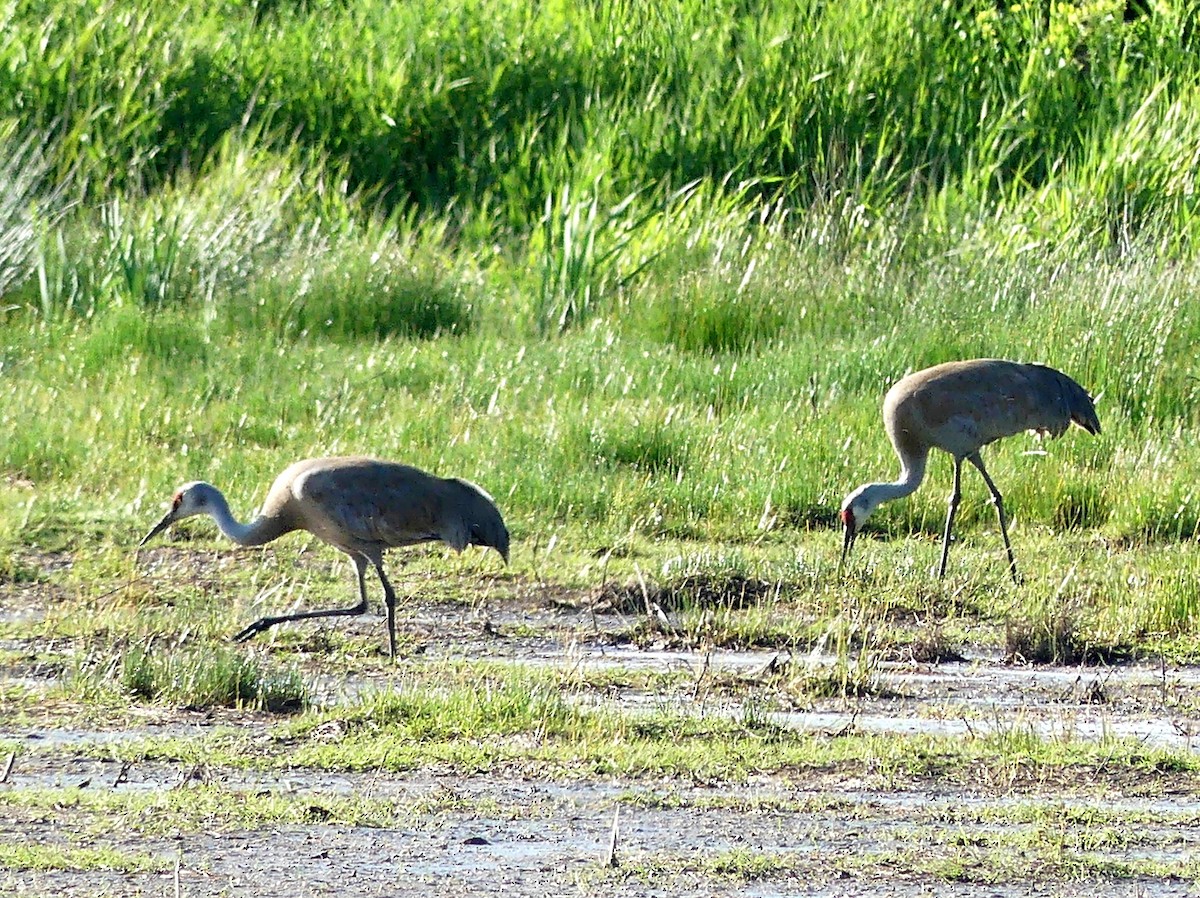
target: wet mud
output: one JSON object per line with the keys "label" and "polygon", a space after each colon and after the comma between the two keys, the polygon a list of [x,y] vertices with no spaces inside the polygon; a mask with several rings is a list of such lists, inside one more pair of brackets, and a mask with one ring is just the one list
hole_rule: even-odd
{"label": "wet mud", "polygon": [[[430,768],[403,774],[204,768],[185,762],[99,760],[95,747],[151,736],[201,739],[217,726],[261,740],[274,724],[270,715],[232,712],[200,714],[165,710],[133,728],[11,726],[0,718],[0,739],[18,748],[0,790],[0,844],[74,850],[108,849],[141,859],[146,869],[106,869],[102,863],[67,865],[0,864],[0,895],[347,895],[844,896],[1119,896],[1165,898],[1200,894],[1188,878],[1122,874],[1131,862],[1148,861],[1191,872],[1200,839],[1200,784],[1192,774],[1164,778],[1161,789],[1143,776],[1132,789],[1079,782],[995,784],[820,770],[715,783],[639,778],[541,778],[531,771],[477,775]],[[884,688],[850,702],[832,700],[754,711],[783,726],[819,733],[928,734],[967,738],[1010,730],[1085,742],[1128,737],[1148,747],[1191,752],[1200,748],[1200,670],[1149,663],[1071,669],[1007,665],[981,651],[977,657],[949,664],[881,663],[875,675]],[[551,602],[488,608],[408,609],[403,629],[430,664],[450,658],[487,658],[574,670],[680,672],[698,685],[665,698],[629,688],[587,698],[634,712],[671,706],[684,713],[744,716],[746,695],[704,688],[707,682],[797,674],[834,658],[769,651],[686,650],[614,639],[634,618],[613,612],[601,616]],[[187,795],[201,786],[247,795],[280,793],[309,809],[305,821],[240,827],[222,819],[204,831],[115,826],[102,813],[69,799],[76,792]],[[333,675],[311,659],[320,702],[337,703],[388,684],[387,672]],[[386,825],[340,826],[325,820],[329,801],[346,797],[385,802],[396,814]],[[0,671],[5,688],[35,690],[54,680],[54,671]],[[1008,813],[1015,806],[1053,810],[1060,831],[1047,834],[1043,818]],[[370,615],[335,625],[382,637],[382,621]],[[1089,860],[1076,874],[1060,861],[1073,850]],[[60,805],[21,799],[62,789]],[[996,863],[996,851],[1013,853],[1009,863]],[[1104,823],[1095,824],[1088,811],[1103,811]]]}

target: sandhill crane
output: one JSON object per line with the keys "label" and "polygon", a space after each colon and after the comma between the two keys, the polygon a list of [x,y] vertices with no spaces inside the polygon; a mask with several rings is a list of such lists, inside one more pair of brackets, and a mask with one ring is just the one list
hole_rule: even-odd
{"label": "sandhill crane", "polygon": [[206,482],[190,482],[179,487],[166,514],[140,542],[139,547],[178,520],[201,514],[210,515],[224,535],[243,547],[264,544],[294,530],[305,530],[349,555],[356,568],[360,601],[352,607],[310,611],[263,617],[236,634],[233,639],[241,642],[279,623],[313,618],[359,615],[368,610],[365,577],[368,562],[378,574],[385,593],[390,656],[395,657],[395,593],[382,567],[385,549],[441,540],[460,552],[469,544],[495,548],[507,564],[509,556],[509,535],[498,508],[486,492],[466,480],[440,478],[410,466],[364,457],[328,457],[297,461],[278,475],[255,519],[243,525],[233,517],[223,493]]}
{"label": "sandhill crane", "polygon": [[980,449],[994,441],[1029,429],[1059,437],[1073,422],[1094,435],[1102,430],[1091,398],[1077,382],[1051,367],[994,359],[978,359],[939,364],[904,377],[887,392],[883,404],[884,425],[901,463],[901,475],[896,482],[863,484],[847,496],[840,511],[845,530],[841,564],[845,563],[857,533],[870,514],[882,502],[907,496],[916,490],[924,478],[929,448],[943,449],[953,457],[953,487],[944,532],[939,577],[945,576],[953,520],[959,504],[962,461],[970,461],[981,473],[991,493],[997,512],[1013,582],[1017,582],[1016,565],[1008,535],[1002,497],[983,464]]}

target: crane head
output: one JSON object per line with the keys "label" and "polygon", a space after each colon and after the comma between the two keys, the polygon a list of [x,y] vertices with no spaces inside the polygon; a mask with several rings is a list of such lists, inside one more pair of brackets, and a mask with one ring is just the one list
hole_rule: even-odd
{"label": "crane head", "polygon": [[880,503],[881,498],[877,488],[879,484],[864,484],[848,495],[843,504],[840,515],[844,528],[843,550],[839,564],[839,572],[845,563],[852,549],[857,534],[870,515]]}
{"label": "crane head", "polygon": [[470,544],[494,548],[502,557],[505,563],[509,563],[509,534],[502,521],[498,520],[488,522],[488,526],[473,525],[470,530]]}
{"label": "crane head", "polygon": [[853,545],[857,532],[857,524],[854,513],[852,508],[846,507],[839,513],[844,526],[844,533],[843,548],[839,565],[839,573],[844,565]]}
{"label": "crane head", "polygon": [[143,545],[175,522],[194,515],[211,513],[212,505],[212,496],[216,491],[211,485],[203,482],[192,482],[180,486],[174,494],[169,509],[161,520],[139,541],[139,546]]}
{"label": "crane head", "polygon": [[492,497],[484,490],[470,481],[454,479],[459,488],[458,511],[457,537],[447,541],[459,548],[466,545],[475,545],[495,549],[507,564],[509,560],[510,537],[502,516]]}

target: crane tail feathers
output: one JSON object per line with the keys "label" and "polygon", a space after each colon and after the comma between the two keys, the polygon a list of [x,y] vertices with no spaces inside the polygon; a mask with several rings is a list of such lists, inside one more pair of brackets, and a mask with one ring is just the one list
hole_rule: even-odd
{"label": "crane tail feathers", "polygon": [[1071,420],[1092,435],[1099,435],[1101,431],[1101,425],[1093,401],[1086,391],[1080,385],[1070,378],[1063,375],[1067,387],[1066,392]]}

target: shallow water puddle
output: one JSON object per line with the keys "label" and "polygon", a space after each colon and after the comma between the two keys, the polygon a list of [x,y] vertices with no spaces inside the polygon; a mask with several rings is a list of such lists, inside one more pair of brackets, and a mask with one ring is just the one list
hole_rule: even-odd
{"label": "shallow water puddle", "polygon": [[[131,848],[161,859],[166,870],[179,860],[181,895],[445,894],[762,896],[787,895],[995,896],[999,898],[1039,895],[1169,898],[1191,894],[1186,883],[1172,880],[1056,881],[995,884],[945,882],[890,874],[886,856],[914,851],[969,857],[993,835],[1037,825],[986,822],[988,809],[1043,802],[1059,807],[1059,797],[1028,795],[987,799],[964,792],[809,791],[773,782],[705,787],[669,782],[622,788],[616,783],[543,783],[485,777],[342,775],[307,774],[278,778],[273,787],[293,789],[316,803],[333,788],[422,801],[446,792],[499,809],[499,814],[431,810],[402,825],[375,828],[331,825],[269,827],[228,833],[186,833],[169,837],[100,835],[96,843]],[[172,873],[117,874],[95,870],[74,872],[0,871],[0,888],[38,893],[139,895],[164,893]],[[1146,855],[1177,862],[1197,849],[1195,832],[1166,824],[1138,827],[1137,842],[1111,854],[1116,859]],[[732,852],[777,858],[784,868],[778,876],[757,875],[745,881],[704,872],[706,863]],[[618,814],[617,871],[603,869],[614,811]],[[713,802],[751,802],[768,796],[781,803],[776,810],[713,806]],[[51,821],[36,821],[4,838],[41,838]],[[1126,800],[1125,809],[1137,813],[1162,804],[1158,799],[1144,803]],[[1193,802],[1173,814],[1195,814],[1200,808]],[[853,873],[864,857],[884,858]],[[1063,825],[1063,837],[1090,824]],[[257,785],[272,788],[268,777]]]}
{"label": "shallow water puddle", "polygon": [[[180,895],[429,895],[741,896],[759,898],[784,895],[1009,898],[1028,896],[1174,898],[1193,894],[1190,883],[1172,879],[1040,877],[1019,845],[1088,844],[1101,832],[1090,855],[1115,866],[1142,858],[1186,869],[1200,850],[1200,800],[1194,795],[1083,794],[1089,784],[1042,784],[1042,788],[983,793],[935,779],[886,789],[881,776],[851,782],[833,770],[718,784],[598,777],[561,781],[419,771],[405,774],[227,769],[167,761],[97,761],[88,749],[152,737],[203,739],[224,728],[251,737],[267,732],[275,718],[232,711],[209,719],[167,720],[116,732],[102,728],[0,729],[0,738],[20,747],[8,782],[0,785],[0,841],[75,838],[160,859],[157,872],[0,870],[0,893],[125,896],[174,893],[173,866],[180,862]],[[546,642],[489,641],[487,657],[566,670],[622,669],[688,673],[700,688],[659,696],[629,690],[580,693],[580,701],[627,710],[765,717],[787,727],[832,734],[845,731],[960,736],[1013,732],[1084,741],[1126,736],[1154,746],[1195,750],[1200,723],[1188,709],[1200,706],[1200,670],[1133,665],[1109,670],[1010,667],[989,659],[935,666],[879,664],[878,675],[887,690],[853,702],[823,701],[806,710],[771,711],[754,698],[756,676],[774,660],[789,660],[796,672],[834,659],[763,652],[686,652],[575,644],[561,650]],[[185,796],[196,784],[233,793],[278,793],[317,810],[316,823],[244,827],[226,820],[212,831],[160,834],[152,814],[114,823],[65,798],[57,811],[22,810],[19,794],[40,788],[137,794],[167,792]],[[317,689],[328,702],[350,702],[397,682],[388,668],[366,674],[316,677]],[[386,801],[396,815],[375,828],[322,822],[321,809],[353,797]],[[990,850],[1013,851],[1016,875],[998,884],[969,881],[971,864],[985,862]],[[780,870],[743,875],[712,871],[720,857],[773,859]],[[922,858],[962,860],[966,882],[912,872]],[[748,701],[705,690],[706,677],[719,673],[745,678]],[[618,817],[617,870],[602,868],[615,813]]]}
{"label": "shallow water puddle", "polygon": [[[845,731],[940,736],[990,735],[1012,730],[1033,733],[1041,737],[1095,741],[1108,738],[1132,738],[1154,747],[1191,751],[1200,750],[1200,718],[1195,701],[1181,701],[1200,692],[1200,669],[1133,666],[1114,668],[1031,668],[977,661],[928,666],[880,663],[879,680],[888,697],[855,699],[848,709],[826,707],[834,702],[810,711],[769,712],[756,705],[753,711],[781,725],[808,731],[836,733]],[[695,652],[577,647],[568,652],[543,655],[526,663],[583,670],[628,669],[668,672],[686,671],[699,678],[707,673],[726,672],[750,677],[780,659],[778,652]],[[624,708],[689,710],[689,702],[629,693],[603,702]],[[741,717],[748,709],[740,702],[696,704],[695,710]],[[806,665],[831,667],[836,660],[825,655],[788,659],[801,673]]]}

